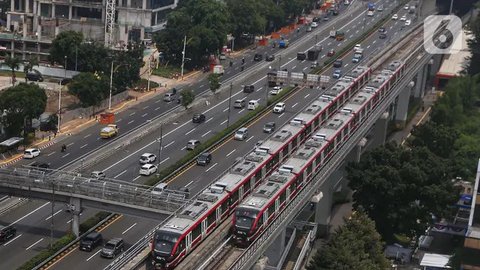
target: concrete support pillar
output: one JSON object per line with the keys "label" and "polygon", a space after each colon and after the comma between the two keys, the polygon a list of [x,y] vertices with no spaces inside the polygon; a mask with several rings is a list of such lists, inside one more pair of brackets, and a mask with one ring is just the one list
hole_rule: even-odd
{"label": "concrete support pillar", "polygon": [[55,9],[56,5],[54,4],[52,4],[51,11],[51,16],[49,17],[53,18],[57,17],[55,15]]}
{"label": "concrete support pillar", "polygon": [[360,157],[364,147],[365,147],[367,140],[364,138],[362,138],[355,146],[348,155],[347,155],[345,159],[345,163],[352,162],[354,162],[358,163],[360,161]]}
{"label": "concrete support pillar", "polygon": [[10,30],[11,20],[11,14],[9,13],[7,13],[7,29]]}
{"label": "concrete support pillar", "polygon": [[[329,229],[329,225],[331,217],[332,199],[333,191],[328,188],[322,187],[321,195],[322,196],[319,202],[315,204],[315,221],[318,225],[317,231],[319,236],[323,236],[328,234]],[[330,185],[324,184],[325,187]]]}
{"label": "concrete support pillar", "polygon": [[144,40],[145,38],[145,27],[141,27],[140,34],[140,40]]}
{"label": "concrete support pillar", "polygon": [[397,127],[402,128],[405,126],[407,118],[408,108],[411,89],[411,85],[407,85],[400,93],[398,97],[398,100],[395,115],[395,122],[397,126]]}
{"label": "concrete support pillar", "polygon": [[417,75],[415,84],[414,89],[414,94],[415,98],[423,98],[423,97],[425,94],[427,75],[428,68],[428,64],[426,64],[420,69]]}
{"label": "concrete support pillar", "polygon": [[286,228],[284,228],[280,234],[274,241],[266,251],[264,256],[268,257],[268,264],[272,266],[276,266],[279,262],[285,249],[286,233]]}
{"label": "concrete support pillar", "polygon": [[13,39],[11,42],[11,49],[12,47],[11,53],[11,57],[12,57],[16,56],[14,55],[15,47],[15,42]]}
{"label": "concrete support pillar", "polygon": [[30,9],[29,0],[25,0],[25,13],[30,13]]}
{"label": "concrete support pillar", "polygon": [[72,198],[74,197],[70,198],[70,209],[72,213],[72,223],[71,221],[72,227],[72,231],[77,238],[79,235],[79,230],[81,206],[81,200],[78,198]]}
{"label": "concrete support pillar", "polygon": [[130,8],[131,6],[131,0],[127,0],[127,7]]}
{"label": "concrete support pillar", "polygon": [[103,8],[102,11],[101,18],[102,22],[105,22],[106,20],[106,9]]}
{"label": "concrete support pillar", "polygon": [[41,40],[42,32],[42,26],[39,24],[37,28],[38,29],[37,32],[38,36],[37,34],[38,40]]}
{"label": "concrete support pillar", "polygon": [[26,38],[27,36],[27,29],[28,31],[27,26],[27,19],[26,15],[22,15],[22,30],[23,38]]}
{"label": "concrete support pillar", "polygon": [[390,113],[386,112],[375,122],[373,130],[373,136],[370,138],[371,142],[366,144],[368,144],[367,150],[372,149],[381,145],[384,145],[386,140],[388,124],[389,120],[389,114]]}
{"label": "concrete support pillar", "polygon": [[15,11],[14,6],[15,8],[15,0],[11,0],[10,3],[11,1],[10,7],[10,11]]}
{"label": "concrete support pillar", "polygon": [[73,7],[71,6],[69,6],[69,8],[68,19],[71,20],[72,18],[72,11]]}
{"label": "concrete support pillar", "polygon": [[19,11],[24,11],[24,4],[22,0],[19,0]]}
{"label": "concrete support pillar", "polygon": [[145,10],[147,9],[147,0],[143,0],[142,3],[142,9]]}

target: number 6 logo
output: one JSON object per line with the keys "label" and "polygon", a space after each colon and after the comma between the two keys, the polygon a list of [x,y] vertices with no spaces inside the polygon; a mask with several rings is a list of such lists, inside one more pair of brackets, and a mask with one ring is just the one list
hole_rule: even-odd
{"label": "number 6 logo", "polygon": [[454,15],[430,15],[424,21],[424,47],[427,52],[431,54],[454,54],[459,52],[462,48],[462,22],[460,18]]}

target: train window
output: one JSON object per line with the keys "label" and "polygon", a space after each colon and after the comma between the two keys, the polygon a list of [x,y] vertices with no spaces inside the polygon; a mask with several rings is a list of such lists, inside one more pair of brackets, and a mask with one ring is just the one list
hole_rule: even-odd
{"label": "train window", "polygon": [[317,127],[319,126],[320,119],[319,119],[321,116],[317,118],[315,118],[314,122],[314,126]]}
{"label": "train window", "polygon": [[330,142],[326,148],[326,154],[330,154],[334,148],[334,144],[332,141],[331,144]]}
{"label": "train window", "polygon": [[284,190],[280,195],[279,200],[280,198],[280,203],[281,205],[284,201],[285,203],[286,197],[286,190]]}
{"label": "train window", "polygon": [[313,163],[310,163],[307,167],[307,175],[311,175],[313,167]]}
{"label": "train window", "polygon": [[287,155],[288,157],[288,145],[282,150],[282,155],[284,159]]}
{"label": "train window", "polygon": [[299,174],[296,180],[297,185],[302,182],[303,182],[304,177],[303,174]]}
{"label": "train window", "polygon": [[296,138],[292,140],[291,143],[292,149],[295,149],[297,145],[297,138]]}
{"label": "train window", "polygon": [[239,190],[235,190],[233,193],[231,199],[232,197],[232,202],[234,203],[238,201],[239,199]]}
{"label": "train window", "polygon": [[259,182],[262,178],[262,172],[260,169],[255,175],[255,182]]}
{"label": "train window", "polygon": [[268,213],[269,217],[272,217],[275,212],[275,205],[273,202],[268,208]]}
{"label": "train window", "polygon": [[221,211],[222,215],[228,211],[229,205],[228,200],[226,200],[222,203],[221,207]]}
{"label": "train window", "polygon": [[312,130],[312,125],[311,125],[307,127],[306,130],[306,134],[310,134]]}
{"label": "train window", "polygon": [[180,254],[180,252],[182,252],[185,248],[186,246],[185,241],[185,237],[181,239],[178,245],[175,254],[176,252],[176,255]]}
{"label": "train window", "polygon": [[261,213],[259,218],[258,221],[258,225],[257,223],[258,227],[263,225],[263,218],[264,220],[263,215],[264,217],[263,213]]}
{"label": "train window", "polygon": [[250,184],[250,179],[247,179],[249,180],[245,182],[244,187],[244,194],[250,193],[249,192],[251,187]]}
{"label": "train window", "polygon": [[316,157],[315,164],[316,162],[316,166],[319,166],[321,163],[321,155],[319,155]]}
{"label": "train window", "polygon": [[211,226],[216,220],[216,211],[213,211],[212,214],[211,212],[207,218],[207,227]]}
{"label": "train window", "polygon": [[192,231],[192,241],[196,239],[197,237],[201,235],[201,223],[199,223]]}

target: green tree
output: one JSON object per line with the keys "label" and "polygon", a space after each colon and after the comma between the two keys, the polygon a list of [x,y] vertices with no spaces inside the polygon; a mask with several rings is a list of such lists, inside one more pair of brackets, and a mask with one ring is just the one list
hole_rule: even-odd
{"label": "green tree", "polygon": [[387,269],[389,265],[388,260],[384,257],[382,244],[380,235],[375,229],[375,225],[373,221],[369,219],[367,215],[362,212],[357,212],[352,215],[350,219],[345,219],[345,224],[339,227],[332,235],[326,244],[314,255],[313,259],[307,267],[307,270],[332,270],[345,269],[368,270],[382,270]]}
{"label": "green tree", "polygon": [[233,23],[233,30],[235,38],[240,38],[244,34],[264,34],[267,27],[267,20],[265,15],[264,10],[260,9],[262,1],[252,0],[245,0],[241,1],[233,0],[228,0],[226,2],[230,12]]}
{"label": "green tree", "polygon": [[72,31],[68,30],[70,31],[65,31],[56,36],[52,43],[49,53],[49,60],[53,63],[64,65],[65,61],[65,55],[67,58],[67,69],[74,69],[76,54],[76,52],[83,41],[83,34],[80,32]]}
{"label": "green tree", "polygon": [[86,107],[93,106],[93,110],[97,106],[108,96],[109,92],[108,81],[105,76],[100,76],[96,74],[92,73],[88,73],[84,72],[86,73],[81,73],[73,78],[72,82],[69,85],[69,92],[77,97],[80,101],[82,107]]}
{"label": "green tree", "polygon": [[[115,73],[113,76],[113,90],[114,94],[122,92],[133,85],[140,80],[140,68],[144,65],[143,58],[143,52],[144,48],[143,45],[131,43],[129,43],[125,49],[117,52],[113,55],[114,61],[113,60]],[[104,74],[108,77],[110,76],[111,68],[111,61],[108,65],[108,70]]]}
{"label": "green tree", "polygon": [[468,74],[472,75],[479,74],[480,72],[480,65],[476,64],[480,62],[480,17],[477,16],[473,21],[473,22],[468,25],[469,29],[472,33],[472,36],[468,43],[469,48],[472,53],[467,70]]}
{"label": "green tree", "polygon": [[26,121],[31,122],[32,119],[40,116],[44,111],[47,101],[47,97],[44,89],[35,84],[20,83],[20,84],[6,89],[0,92],[0,111],[5,112],[5,114],[1,119],[1,121],[4,126],[8,136],[19,136],[23,129],[24,124]]}
{"label": "green tree", "polygon": [[193,91],[189,89],[185,89],[187,90],[183,90],[180,94],[182,99],[182,106],[184,106],[186,110],[190,104],[194,101],[195,97],[195,95]]}
{"label": "green tree", "polygon": [[[105,73],[110,71],[110,65],[111,61],[106,60],[111,58],[111,54],[109,50],[101,43],[95,42],[84,42],[77,45],[78,47],[74,49],[74,53],[73,58],[68,58],[67,65],[69,69],[75,69],[75,63],[76,61],[77,70],[81,72],[103,72]],[[100,58],[103,61],[99,61]]]}
{"label": "green tree", "polygon": [[10,68],[12,73],[12,82],[13,84],[17,81],[16,80],[15,70],[19,69],[19,68],[21,61],[19,58],[15,57],[7,56],[5,60],[4,64]]}
{"label": "green tree", "polygon": [[363,208],[370,218],[374,220],[381,235],[388,242],[393,241],[395,234],[402,234],[408,236],[420,235],[431,222],[432,214],[439,218],[450,214],[448,208],[458,199],[458,191],[453,186],[445,160],[438,157],[425,148],[416,148],[408,149],[392,144],[388,144],[383,147],[378,148],[362,155],[360,163],[352,163],[347,166],[347,170],[350,187],[355,191],[353,196],[355,208]]}
{"label": "green tree", "polygon": [[[24,70],[25,76],[28,72],[32,71],[34,66],[38,66],[39,65],[38,60],[37,58],[32,58],[25,62],[24,63]],[[25,77],[25,81],[27,81],[27,77]]]}
{"label": "green tree", "polygon": [[214,93],[219,89],[221,85],[220,80],[220,76],[221,75],[212,73],[210,74],[209,74],[208,78],[210,90]]}
{"label": "green tree", "polygon": [[429,122],[419,127],[415,128],[412,132],[413,138],[410,142],[410,145],[416,147],[427,147],[430,151],[439,156],[443,158],[449,158],[453,153],[454,148],[452,147],[457,139],[459,138],[459,133],[454,128],[445,126],[434,122]]}

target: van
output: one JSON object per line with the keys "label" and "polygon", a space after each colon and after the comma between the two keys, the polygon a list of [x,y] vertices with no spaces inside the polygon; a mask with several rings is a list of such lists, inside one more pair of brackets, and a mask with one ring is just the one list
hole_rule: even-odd
{"label": "van", "polygon": [[248,136],[248,129],[245,127],[243,127],[238,130],[237,131],[234,136],[234,139],[237,140],[241,140],[241,141],[245,140]]}
{"label": "van", "polygon": [[109,240],[102,249],[100,255],[102,257],[109,258],[113,258],[124,250],[124,243],[123,239],[119,238],[114,238],[110,240]]}
{"label": "van", "polygon": [[243,109],[245,106],[245,101],[243,100],[236,100],[234,103],[233,107],[239,109]]}
{"label": "van", "polygon": [[174,100],[174,98],[175,94],[170,92],[169,93],[165,93],[163,100],[166,102],[170,102]]}
{"label": "van", "polygon": [[196,140],[191,140],[189,141],[188,142],[186,148],[188,150],[193,150],[198,146],[200,145],[200,141]]}
{"label": "van", "polygon": [[248,103],[247,109],[250,110],[256,110],[254,109],[258,108],[259,104],[258,100],[250,100]]}
{"label": "van", "polygon": [[81,239],[79,247],[80,250],[91,252],[95,248],[103,243],[103,238],[101,234],[95,231],[93,232],[91,232],[87,235]]}
{"label": "van", "polygon": [[34,81],[43,82],[43,78],[42,74],[38,71],[34,69],[26,74],[26,79],[30,81]]}
{"label": "van", "polygon": [[160,195],[163,191],[167,189],[168,186],[167,183],[160,183],[158,184],[154,187],[153,188],[151,192],[152,194],[156,195]]}
{"label": "van", "polygon": [[244,85],[243,90],[244,93],[253,93],[254,91],[254,85]]}

